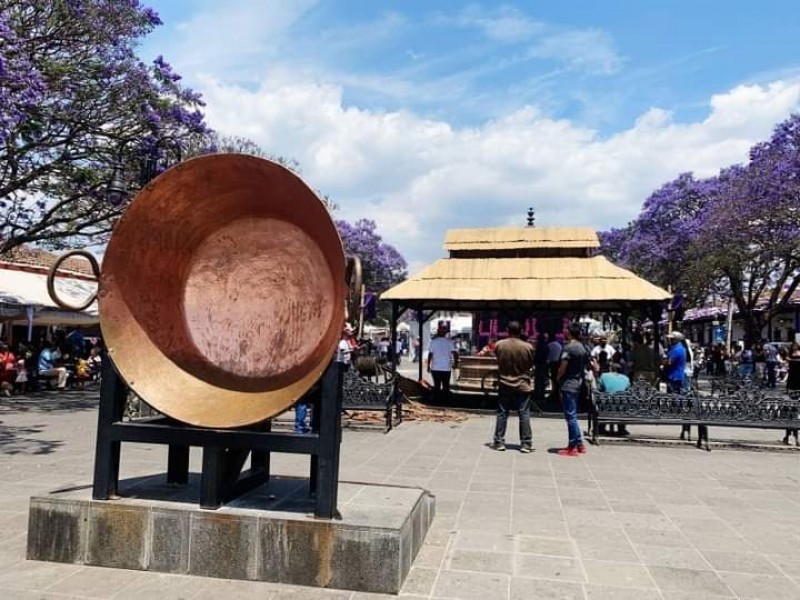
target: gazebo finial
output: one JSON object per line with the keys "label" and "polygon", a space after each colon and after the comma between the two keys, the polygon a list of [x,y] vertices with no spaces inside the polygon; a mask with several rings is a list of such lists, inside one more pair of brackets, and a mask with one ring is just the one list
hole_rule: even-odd
{"label": "gazebo finial", "polygon": [[527,212],[527,226],[529,227],[533,227],[535,222],[535,215],[533,207],[529,207],[529,208]]}

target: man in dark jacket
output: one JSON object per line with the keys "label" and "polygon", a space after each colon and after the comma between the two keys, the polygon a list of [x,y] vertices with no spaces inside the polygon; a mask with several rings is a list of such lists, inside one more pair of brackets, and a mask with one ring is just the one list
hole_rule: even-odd
{"label": "man in dark jacket", "polygon": [[590,355],[584,344],[580,340],[581,329],[580,325],[573,323],[567,330],[567,344],[563,347],[561,364],[558,372],[561,389],[562,406],[568,429],[568,446],[558,451],[559,456],[576,456],[586,452],[577,418],[578,399],[586,376],[586,371],[590,363]]}
{"label": "man in dark jacket", "polygon": [[494,438],[491,448],[500,451],[505,451],[505,436],[509,412],[514,411],[518,412],[519,422],[520,452],[529,454],[532,450],[532,433],[530,419],[530,395],[532,391],[531,372],[533,365],[534,354],[533,347],[520,339],[521,329],[519,322],[510,321],[507,328],[509,337],[498,342],[495,349],[498,364],[499,378],[499,390],[497,416]]}

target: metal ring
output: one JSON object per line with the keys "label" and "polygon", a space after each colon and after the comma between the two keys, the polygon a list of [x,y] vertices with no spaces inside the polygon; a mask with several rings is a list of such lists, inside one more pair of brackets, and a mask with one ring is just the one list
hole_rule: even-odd
{"label": "metal ring", "polygon": [[50,297],[56,305],[63,309],[78,312],[86,310],[97,299],[97,291],[93,292],[88,299],[79,305],[73,305],[62,300],[58,295],[55,288],[55,279],[58,269],[64,261],[73,256],[80,256],[86,258],[90,264],[94,275],[99,285],[100,273],[100,266],[95,256],[86,250],[79,249],[69,251],[61,255],[49,269],[47,277],[47,290]]}

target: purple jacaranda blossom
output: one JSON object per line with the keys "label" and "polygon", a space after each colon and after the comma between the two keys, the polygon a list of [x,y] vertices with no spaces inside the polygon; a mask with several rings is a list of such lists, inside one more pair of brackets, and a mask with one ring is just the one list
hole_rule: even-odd
{"label": "purple jacaranda blossom", "polygon": [[190,154],[189,149],[206,147],[211,133],[200,110],[204,103],[198,93],[182,85],[180,77],[161,55],[148,65],[135,54],[141,39],[162,23],[156,12],[136,0],[30,0],[26,2],[0,0],[0,196],[7,205],[0,211],[0,254],[21,243],[40,242],[56,245],[70,243],[102,243],[124,207],[113,207],[104,201],[103,193],[119,161],[133,194],[141,181],[139,175],[143,162],[160,168]]}
{"label": "purple jacaranda blossom", "polygon": [[381,237],[377,232],[377,225],[373,220],[361,219],[352,224],[342,220],[337,220],[336,225],[342,239],[346,254],[358,256],[362,264],[364,284],[367,291],[379,293],[407,278],[407,263],[400,253],[391,245],[383,241]]}
{"label": "purple jacaranda blossom", "polygon": [[638,218],[625,227],[600,233],[603,250],[612,259],[660,285],[678,290],[695,306],[700,307],[712,294],[731,299],[744,322],[748,339],[760,339],[764,325],[775,315],[785,310],[800,285],[800,115],[793,115],[777,126],[770,140],[755,145],[746,164],[729,166],[714,177],[698,180],[690,173],[683,174],[659,188],[646,199]]}

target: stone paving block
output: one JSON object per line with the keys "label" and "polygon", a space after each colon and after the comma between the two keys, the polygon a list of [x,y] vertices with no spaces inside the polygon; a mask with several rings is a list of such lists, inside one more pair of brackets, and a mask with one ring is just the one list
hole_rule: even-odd
{"label": "stone paving block", "polygon": [[582,584],[541,579],[536,579],[513,577],[511,580],[511,587],[510,600],[585,600]]}
{"label": "stone paving block", "polygon": [[757,553],[727,552],[719,551],[704,550],[703,555],[712,566],[715,569],[719,571],[729,571],[743,573],[780,574],[778,570],[772,562],[767,559],[765,555]]}
{"label": "stone paving block", "polygon": [[635,550],[641,559],[642,563],[646,565],[693,569],[698,570],[711,569],[711,566],[705,558],[697,551],[689,547],[673,547],[642,544],[640,545],[635,545]]}
{"label": "stone paving block", "polygon": [[584,585],[587,600],[662,600],[661,593],[656,589],[643,589],[603,586],[591,584]]}
{"label": "stone paving block", "polygon": [[720,577],[739,597],[763,600],[797,600],[800,596],[800,585],[788,578],[782,576],[742,573],[720,572]]}
{"label": "stone paving block", "polygon": [[119,591],[113,596],[114,600],[140,600],[144,598],[158,598],[158,600],[187,600],[201,590],[208,588],[210,579],[181,575],[143,572],[137,573],[138,577]]}
{"label": "stone paving block", "polygon": [[669,590],[661,590],[661,594],[664,600],[731,600],[736,599],[736,596],[731,595],[719,596],[721,595],[692,592],[688,592]]}
{"label": "stone paving block", "polygon": [[0,589],[5,594],[9,590],[44,590],[59,581],[77,572],[84,567],[76,565],[34,561],[26,561],[0,571]]}
{"label": "stone paving block", "polygon": [[571,558],[575,557],[575,548],[572,541],[542,537],[524,536],[517,536],[518,542],[517,550],[523,553],[540,554],[545,555],[566,557]]}
{"label": "stone paving block", "polygon": [[490,598],[494,600],[507,600],[509,596],[509,579],[508,575],[480,573],[461,571],[442,570],[435,586],[433,595],[437,597],[450,598],[456,598],[460,600],[486,600]]}
{"label": "stone paving block", "polygon": [[589,583],[601,586],[628,588],[653,588],[655,585],[644,565],[628,562],[615,562],[603,560],[583,560],[582,563]]}
{"label": "stone paving block", "polygon": [[723,582],[719,575],[712,571],[685,569],[668,567],[648,566],[648,570],[659,588],[663,590],[673,590],[701,594],[730,595],[731,591]]}
{"label": "stone paving block", "polygon": [[784,554],[771,554],[766,556],[770,561],[782,570],[788,576],[796,579],[800,579],[800,556],[793,554],[788,555]]}
{"label": "stone paving block", "polygon": [[515,544],[515,539],[513,535],[502,533],[495,533],[478,530],[463,530],[454,535],[454,547],[458,549],[490,551],[493,552],[504,552],[508,553],[513,552]]}
{"label": "stone paving block", "polygon": [[488,572],[511,574],[513,569],[513,555],[509,553],[490,552],[475,550],[460,550],[456,549],[451,552],[446,563],[446,568],[454,570]]}
{"label": "stone paving block", "polygon": [[557,580],[561,581],[584,582],[585,578],[579,560],[570,558],[535,555],[517,554],[514,558],[514,576]]}
{"label": "stone paving block", "polygon": [[141,577],[141,573],[136,571],[109,569],[97,567],[86,567],[48,587],[47,592],[56,594],[71,595],[92,598],[107,598],[119,593]]}
{"label": "stone paving block", "polygon": [[660,530],[644,529],[636,527],[626,527],[625,532],[633,544],[640,544],[655,545],[673,547],[686,547],[689,543],[681,531],[673,530]]}
{"label": "stone paving block", "polygon": [[609,504],[612,510],[616,513],[626,513],[643,514],[662,515],[663,513],[661,509],[653,502],[647,502],[641,501],[639,502],[627,500],[609,500]]}
{"label": "stone paving block", "polygon": [[405,594],[428,596],[431,592],[439,572],[438,568],[426,568],[413,566],[405,580],[401,589],[401,595],[407,595]]}

